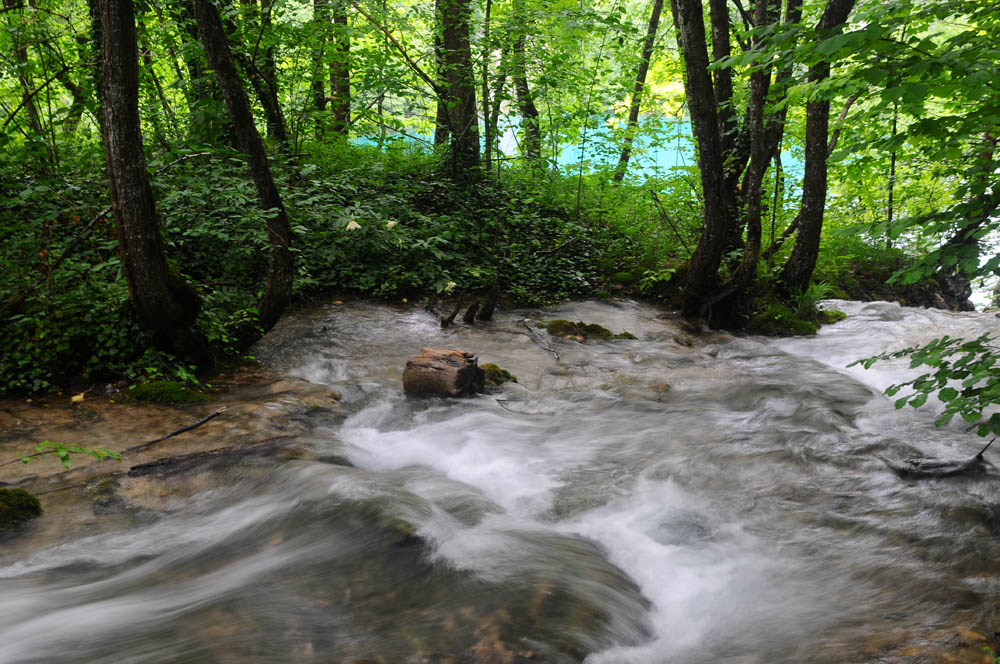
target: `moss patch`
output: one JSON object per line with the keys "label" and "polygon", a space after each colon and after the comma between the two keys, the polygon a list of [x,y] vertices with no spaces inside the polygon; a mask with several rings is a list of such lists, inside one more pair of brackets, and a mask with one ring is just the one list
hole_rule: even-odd
{"label": "moss patch", "polygon": [[751,319],[748,329],[751,333],[775,336],[803,336],[816,334],[820,324],[812,321],[797,318],[789,307],[777,302],[771,302],[765,311],[755,314]]}
{"label": "moss patch", "polygon": [[556,319],[546,323],[546,328],[550,335],[563,338],[575,338],[579,340],[590,339],[602,340],[619,339],[637,339],[634,335],[626,331],[619,334],[615,334],[600,325],[579,321],[575,323],[564,319]]}
{"label": "moss patch", "polygon": [[135,386],[131,391],[131,395],[134,400],[174,404],[190,404],[210,400],[210,396],[187,387],[177,381],[154,381]]}
{"label": "moss patch", "polygon": [[819,322],[824,325],[838,322],[845,319],[848,315],[846,313],[836,310],[820,310],[818,313]]}
{"label": "moss patch", "polygon": [[38,498],[24,490],[18,488],[12,489],[0,488],[0,531],[12,529],[42,514],[42,509]]}
{"label": "moss patch", "polygon": [[506,382],[518,382],[517,378],[508,371],[493,363],[486,363],[481,366],[485,373],[485,381],[487,385],[494,386],[498,386]]}

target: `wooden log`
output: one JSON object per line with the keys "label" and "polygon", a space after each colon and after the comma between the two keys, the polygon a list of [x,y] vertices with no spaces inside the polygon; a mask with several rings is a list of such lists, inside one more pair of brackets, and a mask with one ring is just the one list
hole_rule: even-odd
{"label": "wooden log", "polygon": [[408,360],[403,375],[403,388],[408,394],[453,397],[469,395],[484,391],[485,372],[478,366],[476,356],[465,351],[424,347],[420,354]]}

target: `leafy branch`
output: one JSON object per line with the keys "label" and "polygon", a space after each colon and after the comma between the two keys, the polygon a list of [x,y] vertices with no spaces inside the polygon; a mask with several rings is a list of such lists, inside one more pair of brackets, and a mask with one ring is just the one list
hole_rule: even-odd
{"label": "leafy branch", "polygon": [[32,454],[19,454],[17,459],[5,463],[0,466],[9,465],[18,461],[27,464],[33,459],[50,456],[57,456],[64,468],[69,470],[72,466],[71,454],[84,454],[99,460],[112,459],[121,461],[121,453],[104,448],[89,448],[81,446],[70,446],[45,440],[36,446],[36,452]]}
{"label": "leafy branch", "polygon": [[912,347],[855,361],[850,366],[861,364],[866,370],[879,361],[909,357],[911,369],[926,365],[934,370],[908,381],[888,387],[884,392],[889,396],[895,396],[908,386],[913,391],[895,400],[895,406],[898,410],[908,404],[915,409],[924,405],[930,395],[935,394],[945,407],[944,412],[934,421],[937,426],[947,425],[956,414],[976,429],[979,436],[1000,435],[1000,413],[985,414],[990,407],[1000,405],[1000,349],[992,344],[997,338],[989,334],[984,334],[970,341],[944,336],[919,347]]}

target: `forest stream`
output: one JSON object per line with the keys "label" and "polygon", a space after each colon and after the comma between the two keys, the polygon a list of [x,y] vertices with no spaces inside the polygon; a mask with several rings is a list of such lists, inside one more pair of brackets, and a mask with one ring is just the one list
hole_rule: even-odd
{"label": "forest stream", "polygon": [[[46,513],[0,544],[0,663],[433,663],[744,664],[886,662],[988,662],[1000,627],[1000,471],[938,479],[901,479],[888,464],[913,458],[969,460],[985,443],[957,422],[940,429],[932,424],[941,404],[897,410],[881,390],[913,374],[905,360],[846,368],[851,361],[946,334],[969,337],[1000,329],[995,314],[909,309],[894,303],[828,302],[849,316],[812,337],[770,339],[684,331],[677,320],[648,304],[586,302],[499,313],[492,323],[444,328],[423,308],[362,301],[321,305],[289,314],[254,349],[262,371],[234,382],[216,401],[179,408],[87,398],[45,408],[12,401],[0,403],[0,450],[5,460],[44,439],[124,449],[228,408],[203,425],[116,461],[81,463],[64,473],[53,458],[3,466],[0,479],[39,494]],[[463,349],[513,372],[519,381],[472,399],[405,397],[400,379],[404,364],[424,346]],[[588,321],[638,339],[578,342],[553,338],[526,319]]]}

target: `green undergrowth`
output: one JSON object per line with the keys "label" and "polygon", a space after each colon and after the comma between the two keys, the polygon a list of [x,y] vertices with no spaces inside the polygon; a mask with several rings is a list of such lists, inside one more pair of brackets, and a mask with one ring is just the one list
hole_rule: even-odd
{"label": "green undergrowth", "polygon": [[[683,172],[637,185],[609,187],[601,174],[575,176],[531,167],[514,167],[492,174],[474,187],[457,186],[444,177],[433,156],[403,145],[380,153],[372,147],[312,144],[296,159],[275,157],[272,166],[292,223],[296,261],[295,294],[300,300],[327,293],[395,299],[501,291],[505,306],[541,306],[577,297],[602,299],[618,295],[658,297],[695,244],[700,220]],[[0,168],[0,191],[14,192],[0,199],[0,294],[31,293],[12,306],[6,294],[0,307],[0,393],[39,393],[123,379],[131,383],[166,380],[194,384],[198,379],[189,361],[157,350],[138,324],[122,274],[114,223],[99,214],[107,205],[106,181],[91,165],[100,160],[99,144],[74,156],[79,163],[56,177]],[[240,358],[236,332],[254,322],[256,304],[266,279],[270,253],[265,228],[269,212],[261,211],[241,155],[218,151],[175,163],[181,153],[154,154],[149,163],[167,255],[173,270],[196,289],[203,303],[196,325],[210,344],[218,368]],[[648,193],[656,188],[671,219],[663,220]],[[609,339],[604,333],[578,329],[562,335]],[[55,263],[72,242],[77,248],[56,268]],[[855,269],[846,263],[823,268],[835,271]]]}

